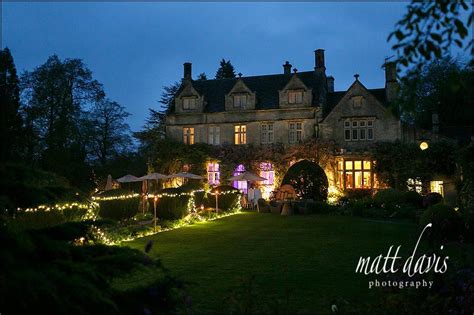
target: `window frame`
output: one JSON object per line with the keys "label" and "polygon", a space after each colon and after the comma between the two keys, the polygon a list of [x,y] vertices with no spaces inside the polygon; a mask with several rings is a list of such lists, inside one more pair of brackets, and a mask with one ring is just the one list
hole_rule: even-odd
{"label": "window frame", "polygon": [[245,124],[236,124],[238,125],[234,125],[234,144],[237,145],[243,145],[247,144],[247,125]]}
{"label": "window frame", "polygon": [[374,131],[375,118],[345,118],[343,124],[343,135],[344,141],[348,142],[363,141],[371,141],[375,140],[375,129]]}
{"label": "window frame", "polygon": [[[233,94],[233,108],[246,108],[246,107],[248,103],[248,95],[244,93],[236,93],[238,94]],[[236,101],[237,100],[239,101]]]}
{"label": "window frame", "polygon": [[[303,96],[304,90],[289,90],[288,93],[288,104],[294,105],[297,104],[302,104],[303,102],[304,94]],[[298,96],[300,97],[297,97]]]}
{"label": "window frame", "polygon": [[195,128],[193,127],[183,127],[183,143],[187,145],[191,145],[195,144]]}
{"label": "window frame", "polygon": [[290,144],[294,144],[299,143],[303,141],[303,122],[301,121],[293,121],[288,123],[288,143]]}
{"label": "window frame", "polygon": [[[197,101],[196,97],[183,97],[182,100],[183,110],[194,110],[196,109],[196,105]],[[193,101],[192,104],[192,106],[189,102],[189,101]]]}
{"label": "window frame", "polygon": [[209,126],[208,129],[208,144],[215,145],[220,145],[220,126]]}
{"label": "window frame", "polygon": [[270,122],[265,122],[261,124],[261,129],[260,136],[261,144],[273,144],[274,142],[274,123]]}

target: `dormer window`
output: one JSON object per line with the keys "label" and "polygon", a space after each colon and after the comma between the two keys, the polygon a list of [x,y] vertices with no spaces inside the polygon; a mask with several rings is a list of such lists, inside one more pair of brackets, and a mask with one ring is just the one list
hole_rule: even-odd
{"label": "dormer window", "polygon": [[288,103],[291,104],[301,104],[303,101],[303,91],[301,90],[294,90],[292,91],[288,91]]}
{"label": "dormer window", "polygon": [[196,98],[194,97],[186,97],[184,98],[183,99],[183,110],[192,110],[196,109]]}
{"label": "dormer window", "polygon": [[247,95],[245,94],[235,94],[233,97],[233,104],[234,108],[245,108],[247,105]]}

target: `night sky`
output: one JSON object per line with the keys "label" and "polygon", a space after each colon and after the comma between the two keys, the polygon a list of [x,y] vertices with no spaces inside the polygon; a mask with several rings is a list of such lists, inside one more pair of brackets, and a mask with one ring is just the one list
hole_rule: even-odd
{"label": "night sky", "polygon": [[359,73],[361,82],[369,88],[384,87],[384,73],[381,67],[385,57],[393,55],[386,40],[394,25],[405,13],[407,3],[374,2],[351,3],[198,3],[3,3],[3,30],[2,47],[7,46],[11,49],[18,71],[30,70],[46,61],[49,55],[56,54],[63,58],[81,58],[93,72],[95,78],[103,84],[108,97],[124,105],[132,115],[129,120],[132,130],[138,130],[144,123],[149,107],[157,108],[162,87],[180,79],[183,74],[183,62],[193,62],[193,78],[203,71],[212,79],[222,58],[230,59],[236,70],[245,76],[281,73],[283,63],[287,60],[300,71],[312,70],[314,66],[314,49],[325,48],[327,74],[335,77],[335,90],[345,90],[353,82],[355,73]]}

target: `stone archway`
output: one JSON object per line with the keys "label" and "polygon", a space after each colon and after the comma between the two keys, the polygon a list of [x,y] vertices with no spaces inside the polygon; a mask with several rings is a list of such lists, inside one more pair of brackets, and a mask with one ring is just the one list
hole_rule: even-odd
{"label": "stone archway", "polygon": [[295,190],[296,190],[298,197],[305,199],[313,199],[316,201],[327,201],[329,183],[325,171],[316,163],[306,160],[301,160],[290,167],[285,174],[282,181],[282,185],[287,184],[292,185]]}

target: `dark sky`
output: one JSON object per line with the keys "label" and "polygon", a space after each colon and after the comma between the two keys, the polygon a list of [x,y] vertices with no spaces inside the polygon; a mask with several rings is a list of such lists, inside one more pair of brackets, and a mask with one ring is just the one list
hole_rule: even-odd
{"label": "dark sky", "polygon": [[193,76],[205,71],[209,78],[214,77],[220,58],[230,59],[236,70],[246,76],[264,74],[281,73],[284,61],[288,60],[301,71],[310,70],[314,67],[314,49],[325,48],[327,73],[335,77],[336,90],[344,90],[352,83],[354,74],[359,72],[361,81],[369,88],[384,87],[384,74],[381,66],[385,57],[393,55],[386,41],[388,35],[405,12],[407,2],[315,3],[119,3],[9,3],[3,3],[3,31],[2,46],[8,46],[12,51],[18,71],[30,70],[46,61],[49,55],[57,54],[62,58],[81,58],[93,72],[95,78],[103,84],[108,97],[124,105],[132,115],[129,120],[132,130],[137,130],[143,125],[149,107],[156,107],[163,86],[182,78],[183,62],[193,62]]}

